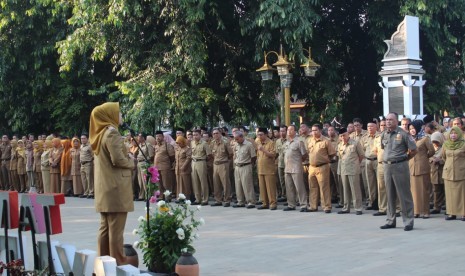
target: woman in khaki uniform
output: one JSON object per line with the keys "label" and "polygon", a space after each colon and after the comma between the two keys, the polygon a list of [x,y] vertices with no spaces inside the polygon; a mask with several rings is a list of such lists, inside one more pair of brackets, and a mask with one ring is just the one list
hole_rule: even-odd
{"label": "woman in khaki uniform", "polygon": [[53,145],[53,149],[50,152],[50,160],[49,158],[50,166],[50,193],[59,193],[60,191],[61,177],[61,160],[63,151],[63,147],[59,138],[54,138],[52,141]]}
{"label": "woman in khaki uniform", "polygon": [[33,168],[35,185],[37,190],[37,193],[43,193],[43,183],[42,179],[41,162],[41,156],[43,152],[42,143],[42,141],[34,141],[33,144]]}
{"label": "woman in khaki uniform", "polygon": [[434,200],[434,207],[430,214],[439,214],[445,202],[444,181],[442,177],[444,162],[442,158],[442,153],[443,151],[442,146],[444,142],[444,135],[440,132],[434,132],[431,136],[432,143],[435,150],[435,154],[430,158],[431,174],[431,183],[433,184]]}
{"label": "woman in khaki uniform", "polygon": [[176,140],[177,145],[175,152],[175,171],[178,196],[180,192],[185,195],[187,199],[190,199],[192,194],[192,188],[191,175],[192,169],[191,165],[192,153],[191,148],[187,146],[187,139],[182,136],[178,136]]}
{"label": "woman in khaki uniform", "polygon": [[414,217],[417,218],[422,215],[424,219],[429,218],[430,214],[429,202],[431,190],[431,178],[430,174],[431,168],[429,162],[429,158],[433,156],[435,152],[434,148],[430,139],[428,136],[422,137],[417,137],[422,125],[422,121],[414,121],[409,126],[409,133],[415,138],[417,149],[417,154],[409,160],[409,165],[411,189],[414,205]]}
{"label": "woman in khaki uniform", "polygon": [[23,193],[27,191],[26,182],[26,159],[25,146],[23,140],[19,140],[18,142],[18,146],[16,150],[17,166],[17,172],[19,179],[19,193]]}
{"label": "woman in khaki uniform", "polygon": [[457,215],[462,215],[462,221],[465,221],[465,141],[463,137],[463,133],[461,128],[454,126],[446,136],[446,141],[443,146],[443,152],[442,157],[445,161],[443,173],[443,177],[445,186],[446,202],[446,211],[448,215],[445,220],[455,220]]}
{"label": "woman in khaki uniform", "polygon": [[11,181],[12,181],[11,185],[14,189],[15,190],[19,192],[20,191],[19,182],[19,177],[17,171],[17,160],[18,162],[17,153],[18,142],[17,140],[13,140],[10,142],[11,146],[11,152],[10,169]]}
{"label": "woman in khaki uniform", "polygon": [[83,194],[83,187],[81,179],[81,175],[80,170],[81,170],[80,157],[80,140],[76,137],[72,139],[71,160],[72,160],[71,165],[71,171],[73,192],[75,197],[78,197]]}
{"label": "woman in khaki uniform", "polygon": [[52,140],[46,140],[44,144],[43,152],[42,152],[40,160],[41,160],[41,170],[43,186],[43,192],[46,193],[50,193],[50,163],[49,159],[50,155],[50,152],[52,148]]}

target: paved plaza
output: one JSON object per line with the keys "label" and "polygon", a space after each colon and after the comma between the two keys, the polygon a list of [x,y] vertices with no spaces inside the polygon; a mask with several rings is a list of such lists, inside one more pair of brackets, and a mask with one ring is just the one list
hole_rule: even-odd
{"label": "paved plaza", "polygon": [[[384,225],[384,217],[374,217],[371,211],[365,211],[360,217],[353,214],[338,215],[335,208],[332,213],[301,213],[297,211],[283,212],[281,204],[276,211],[239,208],[230,208],[203,206],[200,214],[207,223],[199,230],[200,238],[195,243],[196,251],[195,256],[199,262],[202,275],[241,275],[245,276],[268,275],[465,275],[465,221],[444,221],[444,215],[434,215],[429,219],[415,219],[414,231],[408,232],[403,231],[402,221],[398,218],[396,229],[380,230],[379,226]],[[63,233],[51,237],[63,243],[71,243],[76,245],[78,249],[89,249],[96,250],[96,235],[99,223],[99,214],[95,212],[92,199],[66,198],[66,204],[61,206]],[[144,213],[145,202],[135,202],[135,211],[129,214],[125,234],[125,243],[132,243],[138,239],[131,231],[138,226],[137,218]],[[39,234],[38,239],[42,241],[46,237]]]}

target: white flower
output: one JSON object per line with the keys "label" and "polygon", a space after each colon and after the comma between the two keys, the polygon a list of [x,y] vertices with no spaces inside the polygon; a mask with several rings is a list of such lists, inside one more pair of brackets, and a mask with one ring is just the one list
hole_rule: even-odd
{"label": "white flower", "polygon": [[182,248],[181,251],[183,253],[187,253],[187,248]]}
{"label": "white flower", "polygon": [[165,197],[166,197],[170,196],[171,192],[168,190],[167,190],[163,193]]}
{"label": "white flower", "polygon": [[205,225],[205,221],[202,217],[201,219],[200,217],[199,222],[201,226],[204,225]]}
{"label": "white flower", "polygon": [[197,208],[197,210],[201,210],[201,205],[198,205]]}
{"label": "white flower", "polygon": [[176,231],[177,234],[179,235],[183,234],[181,235],[184,235],[184,230],[182,228],[178,228]]}
{"label": "white flower", "polygon": [[142,222],[146,221],[145,217],[141,216],[139,216],[138,221],[139,223]]}
{"label": "white flower", "polygon": [[138,248],[140,243],[139,241],[135,241],[133,244],[134,249],[135,248]]}
{"label": "white flower", "polygon": [[157,207],[161,207],[161,206],[165,205],[166,202],[162,200],[161,200],[157,202]]}
{"label": "white flower", "polygon": [[138,234],[138,229],[134,229],[132,232],[133,235],[138,235],[139,233]]}
{"label": "white flower", "polygon": [[183,233],[182,235],[178,235],[178,239],[183,240],[184,240],[185,236]]}
{"label": "white flower", "polygon": [[191,201],[190,200],[186,200],[185,204],[186,203],[189,207],[191,205]]}
{"label": "white flower", "polygon": [[196,233],[193,235],[194,239],[197,239],[201,236],[197,233]]}
{"label": "white flower", "polygon": [[186,196],[182,193],[181,192],[178,196],[178,199],[181,200],[185,200],[186,198]]}

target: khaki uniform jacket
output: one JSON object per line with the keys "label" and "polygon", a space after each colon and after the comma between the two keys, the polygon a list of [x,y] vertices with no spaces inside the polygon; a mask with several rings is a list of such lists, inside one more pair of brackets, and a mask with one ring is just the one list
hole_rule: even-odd
{"label": "khaki uniform jacket", "polygon": [[[444,184],[443,178],[443,174],[444,160],[442,159],[442,155],[443,149],[441,146],[430,159],[431,173],[431,183],[434,184]],[[434,158],[439,158],[439,162],[437,163],[433,163]]]}
{"label": "khaki uniform jacket", "polygon": [[23,155],[25,156],[20,155],[17,151],[16,153],[17,163],[17,173],[20,175],[26,174],[26,154]]}
{"label": "khaki uniform jacket", "polygon": [[[61,159],[63,151],[64,150],[63,147],[61,147],[57,149],[56,148],[52,148],[50,152],[50,165],[51,163],[50,169],[50,173],[60,173],[61,168],[60,167]],[[54,166],[53,164],[55,163],[56,165]]]}
{"label": "khaki uniform jacket", "polygon": [[278,156],[277,160],[278,162],[278,167],[280,168],[284,168],[285,166],[284,156],[285,154],[285,144],[287,140],[287,138],[278,138],[280,139],[276,139],[275,145]]}
{"label": "khaki uniform jacket", "polygon": [[319,165],[330,163],[330,158],[336,154],[336,150],[331,143],[328,138],[322,136],[318,139],[314,137],[310,138],[308,145],[309,161],[310,165],[315,166],[321,166]]}
{"label": "khaki uniform jacket", "polygon": [[16,171],[17,169],[17,161],[18,163],[17,153],[15,149],[12,149],[11,152],[10,167],[10,171]]}
{"label": "khaki uniform jacket", "polygon": [[443,179],[453,181],[465,180],[465,145],[459,149],[453,150],[448,150],[443,147],[442,157],[445,161],[443,172]]}
{"label": "khaki uniform jacket", "polygon": [[33,171],[36,172],[41,172],[41,159],[42,151],[35,151],[33,157],[34,162],[33,163]]}
{"label": "khaki uniform jacket", "polygon": [[275,144],[271,139],[267,138],[266,139],[264,143],[259,142],[258,147],[263,146],[265,150],[273,154],[273,157],[269,157],[263,152],[259,150],[257,150],[257,160],[258,174],[263,175],[270,175],[275,174],[276,171],[275,160],[276,155]]}
{"label": "khaki uniform jacket", "polygon": [[71,169],[71,176],[81,175],[80,170],[81,166],[80,161],[80,149],[71,148],[71,158],[72,162]]}
{"label": "khaki uniform jacket", "polygon": [[133,161],[128,156],[127,149],[119,132],[112,128],[108,128],[103,135],[100,146],[101,146],[99,155],[96,155],[94,161],[95,169],[94,173],[95,197],[95,207],[97,212],[129,212],[134,210],[132,184],[132,180],[131,173],[135,166]]}
{"label": "khaki uniform jacket", "polygon": [[46,149],[41,155],[41,171],[50,171],[50,162],[49,157],[51,150],[52,149]]}
{"label": "khaki uniform jacket", "polygon": [[182,148],[178,146],[176,149],[175,154],[175,174],[178,175],[182,175],[191,174],[192,170],[191,162],[192,156],[192,151],[190,147],[186,146]]}
{"label": "khaki uniform jacket", "polygon": [[337,151],[339,159],[339,164],[340,172],[337,172],[341,175],[357,175],[361,173],[360,166],[360,157],[364,157],[364,152],[362,147],[360,143],[350,138],[346,145],[342,142],[338,144],[338,148]]}
{"label": "khaki uniform jacket", "polygon": [[212,152],[214,159],[214,163],[217,164],[228,161],[233,154],[233,152],[229,142],[223,138],[218,142],[214,139],[211,143]]}
{"label": "khaki uniform jacket", "polygon": [[154,159],[154,164],[158,169],[159,170],[168,170],[172,169],[172,164],[171,159],[175,160],[175,151],[173,146],[164,141],[160,144],[157,143],[154,147],[155,156]]}
{"label": "khaki uniform jacket", "polygon": [[415,176],[419,175],[430,174],[431,169],[429,161],[429,158],[433,156],[435,152],[433,145],[429,137],[426,136],[416,141],[417,149],[417,153],[414,157],[409,160],[409,167],[410,175]]}

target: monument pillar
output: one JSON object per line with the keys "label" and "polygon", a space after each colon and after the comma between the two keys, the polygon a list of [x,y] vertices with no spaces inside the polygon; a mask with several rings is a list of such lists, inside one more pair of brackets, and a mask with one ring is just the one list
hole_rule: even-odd
{"label": "monument pillar", "polygon": [[379,74],[383,80],[378,84],[383,90],[383,115],[385,116],[391,112],[396,112],[402,117],[404,116],[413,119],[421,119],[425,116],[423,106],[423,87],[426,81],[422,79],[425,72],[422,68],[420,55],[419,42],[419,21],[417,17],[409,16],[405,16],[404,20],[399,24],[396,32],[392,35],[390,40],[384,40],[388,47],[387,51],[384,56],[382,69]]}

